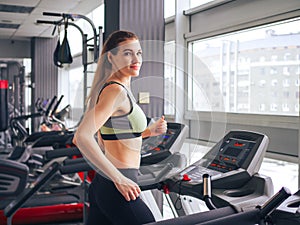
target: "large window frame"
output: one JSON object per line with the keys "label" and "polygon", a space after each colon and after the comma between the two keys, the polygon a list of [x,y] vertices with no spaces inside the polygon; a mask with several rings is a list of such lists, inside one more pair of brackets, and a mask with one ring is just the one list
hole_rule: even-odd
{"label": "large window frame", "polygon": [[[183,12],[185,15],[190,17],[190,32],[184,35],[187,44],[193,41],[209,38],[220,35],[241,30],[269,24],[270,23],[277,22],[298,17],[300,16],[300,12],[297,10],[283,9],[287,11],[287,12],[263,16],[265,15],[257,13],[258,16],[253,15],[253,19],[249,18],[246,21],[247,15],[251,12],[246,12],[242,2],[240,3],[233,3],[237,5],[236,9],[229,6],[222,6],[218,8],[205,9],[204,11],[197,9],[190,9]],[[233,113],[221,113],[215,112],[214,119],[215,122],[224,122],[224,117],[226,117],[226,123],[239,124],[269,127],[299,129],[299,117],[295,116],[262,115],[258,114],[251,114],[243,113],[245,114]],[[211,112],[192,111],[188,109],[187,103],[185,106],[185,120],[196,120],[200,118],[204,121],[211,122]],[[225,22],[216,22],[220,20],[218,13],[222,10],[228,10],[228,14],[236,18],[230,18],[228,24],[224,25]],[[208,13],[213,19],[207,18],[213,25],[211,27],[207,28],[198,23],[203,16],[207,16]],[[252,1],[253,6],[259,7],[259,1]],[[244,13],[246,18],[238,18],[238,16]],[[295,4],[295,1],[291,0],[290,6],[292,9],[292,4]],[[239,13],[233,13],[235,9]],[[188,83],[188,77],[184,82]],[[269,4],[267,0],[264,4]],[[217,15],[214,19],[212,15]],[[196,28],[196,22],[199,29]],[[234,25],[232,21],[236,21]],[[206,12],[210,10],[212,12]],[[194,25],[192,24],[194,19]],[[281,3],[276,3],[280,5]],[[187,65],[188,68],[189,61]]]}
{"label": "large window frame", "polygon": [[[227,118],[227,121],[231,123],[239,123],[237,124],[244,123],[250,125],[260,125],[264,124],[266,126],[278,127],[282,128],[282,127],[286,128],[299,129],[297,124],[299,113],[294,115],[278,115],[267,113],[246,113],[232,112],[228,112],[228,109],[223,111],[219,108],[215,110],[214,109],[201,111],[199,110],[194,110],[190,99],[192,99],[191,96],[187,100],[186,119],[194,120],[199,117],[208,122],[211,118],[210,114],[213,111],[219,111],[225,113]],[[187,79],[188,92],[191,93],[191,89],[196,81],[192,78],[195,74],[193,69],[195,62],[195,57],[193,53],[193,44],[198,42],[202,40],[206,40],[210,38],[200,38],[202,39],[196,38],[191,38],[187,40],[187,44],[189,52],[188,57],[188,73],[189,75]],[[222,92],[222,88],[218,88],[219,94],[222,95]],[[300,17],[296,20],[300,21]],[[226,35],[222,34],[222,36],[228,36]],[[219,37],[217,34],[216,36],[218,39]],[[299,97],[298,99],[298,106],[299,104]],[[225,98],[223,95],[221,98]],[[280,121],[285,121],[284,123]],[[196,63],[200,64],[201,62]],[[206,65],[203,63],[205,67]],[[214,79],[213,77],[210,79]],[[253,29],[253,27],[250,28]]]}

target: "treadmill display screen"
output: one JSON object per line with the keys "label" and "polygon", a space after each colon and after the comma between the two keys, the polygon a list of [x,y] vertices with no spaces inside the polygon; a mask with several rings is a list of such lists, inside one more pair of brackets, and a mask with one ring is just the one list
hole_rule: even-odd
{"label": "treadmill display screen", "polygon": [[169,148],[171,143],[175,141],[173,140],[177,137],[180,130],[176,129],[168,128],[167,132],[164,134],[156,136],[151,137],[144,140],[143,139],[142,152],[144,153],[150,150],[161,151],[159,150],[164,150]]}
{"label": "treadmill display screen", "polygon": [[224,141],[219,148],[214,158],[210,163],[208,166],[209,169],[215,170],[221,172],[226,172],[234,170],[240,168],[254,147],[256,143],[255,141],[246,140],[233,138],[231,137]]}
{"label": "treadmill display screen", "polygon": [[225,150],[224,154],[228,155],[226,156],[231,156],[236,157],[241,153],[241,149],[237,148],[229,147]]}

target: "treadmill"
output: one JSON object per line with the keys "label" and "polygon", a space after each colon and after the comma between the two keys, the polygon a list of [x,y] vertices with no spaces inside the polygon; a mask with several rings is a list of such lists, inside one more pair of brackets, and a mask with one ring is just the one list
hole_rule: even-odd
{"label": "treadmill", "polygon": [[[233,205],[238,208],[244,207],[252,205],[251,200],[255,196],[257,197],[253,203],[257,204],[260,197],[260,202],[263,202],[273,194],[273,185],[271,179],[262,175],[258,174],[260,167],[269,143],[269,139],[266,135],[256,132],[240,130],[231,130],[199,160],[186,168],[175,176],[165,181],[164,184],[170,191],[195,197],[199,199],[203,199],[203,194],[201,190],[203,189],[203,174],[208,174],[211,178],[213,194],[213,198],[218,207],[229,205]],[[261,185],[254,185],[258,183]]]}
{"label": "treadmill", "polygon": [[[206,201],[206,194],[204,194],[204,189],[211,188],[211,199],[217,209],[176,218],[151,224],[177,225],[200,224],[199,221],[203,221],[208,218],[216,218],[231,215],[240,212],[244,212],[252,210],[258,205],[265,203],[273,194],[273,184],[271,178],[258,173],[263,159],[268,146],[269,140],[267,136],[263,134],[251,131],[239,130],[230,131],[204,155],[201,159],[187,167],[178,173],[162,182],[161,181],[160,188],[167,193],[172,192],[181,195],[188,195]],[[209,177],[211,181],[210,185],[204,182],[204,177]]]}
{"label": "treadmill", "polygon": [[[31,187],[27,188],[28,178],[28,168],[22,166],[19,171],[14,169],[15,166],[20,166],[20,163],[9,160],[5,160],[4,167],[0,172],[0,180],[5,180],[3,189],[0,188],[0,197],[1,201],[0,208],[0,221],[6,221],[5,215],[14,219],[14,224],[35,224],[65,222],[81,222],[84,217],[84,208],[87,204],[85,194],[86,183],[82,182],[79,186],[72,186],[68,188],[52,185],[51,181],[59,174],[65,175],[84,171],[85,172],[92,169],[86,161],[81,158],[74,159],[70,158],[64,160],[63,166],[55,160],[49,165],[44,173],[40,175]],[[142,158],[150,157],[147,161],[148,165],[141,165],[138,182],[141,186],[142,190],[147,190],[153,187],[158,183],[175,174],[182,170],[186,165],[186,160],[185,156],[179,153],[187,133],[187,127],[176,123],[168,124],[168,129],[167,133],[155,138],[150,137],[143,143]],[[46,152],[49,158],[63,157],[73,151],[64,147],[61,152],[59,149]],[[15,189],[11,187],[21,187],[18,192],[11,192],[8,198],[7,191],[1,190]],[[20,179],[19,174],[25,175]],[[79,153],[75,148],[75,154]],[[159,151],[154,148],[159,148]],[[10,173],[6,174],[8,170]]]}

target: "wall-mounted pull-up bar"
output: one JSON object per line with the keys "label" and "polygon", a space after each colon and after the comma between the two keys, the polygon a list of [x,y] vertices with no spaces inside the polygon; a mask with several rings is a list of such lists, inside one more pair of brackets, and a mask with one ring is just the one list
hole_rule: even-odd
{"label": "wall-mounted pull-up bar", "polygon": [[43,15],[46,16],[62,17],[62,20],[61,18],[60,23],[64,23],[62,22],[66,19],[71,19],[72,21],[75,19],[83,19],[87,21],[91,26],[93,31],[93,36],[95,37],[91,38],[94,40],[94,46],[93,44],[94,50],[94,61],[96,61],[98,59],[99,49],[97,49],[98,46],[101,47],[100,42],[102,42],[102,40],[99,40],[99,43],[97,43],[97,32],[93,22],[87,17],[83,15],[77,14],[58,13],[48,12],[43,12]]}
{"label": "wall-mounted pull-up bar", "polygon": [[[87,43],[88,39],[87,38],[87,34],[84,34],[82,30],[77,24],[70,22],[68,22],[68,25],[72,26],[76,28],[77,28],[80,33],[82,37],[82,63],[84,67],[88,64],[87,59]],[[63,26],[64,24],[59,21],[53,21],[37,20],[37,23],[39,23],[55,25],[54,32],[56,28],[58,26]]]}
{"label": "wall-mounted pull-up bar", "polygon": [[[93,46],[94,52],[94,62],[97,62],[99,54],[101,50],[103,39],[102,27],[99,27],[99,34],[97,35],[96,29],[93,23],[90,19],[85,16],[77,14],[55,13],[48,12],[44,12],[43,15],[50,16],[62,17],[60,20],[54,21],[37,20],[37,23],[51,24],[55,26],[53,33],[54,34],[56,27],[61,26],[66,26],[66,25],[65,21],[70,19],[70,20],[74,21],[74,18],[78,18],[77,19],[81,18],[85,20],[92,26],[93,32],[93,37],[89,39],[88,38],[88,37],[78,25],[72,22],[67,22],[67,24],[72,26],[78,29],[82,36],[82,59],[84,78],[83,84],[84,92],[84,99],[86,99],[87,95],[87,67],[89,63],[87,60],[88,48],[89,46]],[[94,40],[93,45],[88,45],[88,41],[91,41],[89,40]],[[84,106],[84,111],[85,109],[85,104],[83,104]]]}

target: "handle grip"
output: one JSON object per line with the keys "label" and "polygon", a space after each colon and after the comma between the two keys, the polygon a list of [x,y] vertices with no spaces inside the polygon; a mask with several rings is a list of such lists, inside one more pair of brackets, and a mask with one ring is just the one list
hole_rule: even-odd
{"label": "handle grip", "polygon": [[276,194],[263,205],[260,210],[260,216],[261,218],[265,218],[266,216],[270,214],[285,200],[290,196],[291,196],[291,193],[289,189],[285,187],[284,187]]}
{"label": "handle grip", "polygon": [[43,12],[43,15],[48,16],[53,16],[60,17],[63,15],[60,13],[47,12]]}
{"label": "handle grip", "polygon": [[203,177],[203,199],[206,205],[210,210],[217,209],[217,208],[214,204],[211,197],[212,195],[211,182],[211,178],[209,174],[203,174],[202,179]]}
{"label": "handle grip", "polygon": [[65,148],[57,149],[49,151],[48,150],[45,154],[45,156],[48,160],[61,157],[70,156],[81,155],[81,153],[77,147],[73,147],[71,148]]}
{"label": "handle grip", "polygon": [[161,180],[162,176],[163,177],[167,174],[172,170],[174,166],[170,163],[167,163],[166,165],[156,177],[155,179],[157,183],[158,182]]}
{"label": "handle grip", "polygon": [[210,199],[211,195],[211,179],[209,175],[210,174],[204,174],[203,177],[203,196],[205,197],[209,197]]}
{"label": "handle grip", "polygon": [[89,170],[93,170],[93,169],[90,165],[90,164],[85,161],[80,160],[78,163],[74,163],[69,165],[62,166],[60,169],[61,174],[69,174],[73,173],[89,171]]}
{"label": "handle grip", "polygon": [[54,107],[51,111],[51,112],[50,116],[54,114],[56,111],[62,100],[64,96],[65,95],[61,95],[61,96],[57,102],[56,103]]}
{"label": "handle grip", "polygon": [[46,24],[57,25],[57,22],[53,21],[39,20],[37,20],[36,23],[42,24],[40,23]]}
{"label": "handle grip", "polygon": [[45,112],[45,115],[48,116],[51,114],[51,109],[53,105],[57,98],[57,96],[54,96],[48,106]]}

